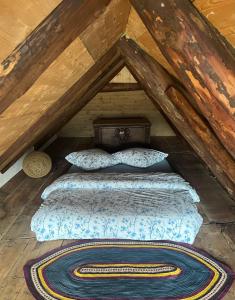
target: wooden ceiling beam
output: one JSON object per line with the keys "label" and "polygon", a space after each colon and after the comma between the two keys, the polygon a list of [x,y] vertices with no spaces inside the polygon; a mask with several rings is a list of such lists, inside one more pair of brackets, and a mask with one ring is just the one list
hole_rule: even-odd
{"label": "wooden ceiling beam", "polygon": [[174,0],[154,1],[156,0],[130,0],[146,26],[163,54],[180,78],[194,98],[198,106],[205,117],[211,125],[214,131],[230,154],[235,158],[235,60],[234,49],[226,40],[195,7],[190,1]]}
{"label": "wooden ceiling beam", "polygon": [[[124,66],[124,60],[119,56],[112,64],[107,66],[107,67],[97,79],[90,85],[82,96],[79,96],[73,104],[73,105],[69,106],[67,110],[62,112],[52,124],[50,124],[46,134],[38,143],[37,148],[44,144],[46,142],[58,132],[62,128],[87,104],[95,97],[97,93],[101,92],[106,87],[108,82],[114,78],[121,70]],[[66,102],[70,99],[65,99]]]}
{"label": "wooden ceiling beam", "polygon": [[[90,100],[89,96],[92,92],[91,98],[95,92],[99,92],[98,88],[103,88],[112,78],[112,74],[116,75],[124,65],[123,61],[121,58],[116,45],[114,45],[111,49],[94,64],[75,84],[46,111],[44,113],[41,117],[13,143],[0,157],[0,171],[4,172],[20,157],[24,154],[27,149],[28,149],[44,137],[50,129],[49,126],[53,127],[58,121],[58,124],[64,124],[69,118],[86,104]],[[99,85],[95,82],[100,78]],[[104,81],[106,77],[108,81]],[[96,87],[92,87],[94,83]],[[104,79],[102,80],[103,75]]]}
{"label": "wooden ceiling beam", "polygon": [[25,41],[18,46],[0,65],[0,113],[6,109],[11,103],[24,94],[55,59],[62,53],[64,49],[88,27],[98,16],[104,12],[111,0],[63,0],[41,24],[27,37]]}
{"label": "wooden ceiling beam", "polygon": [[107,84],[100,92],[121,92],[136,91],[143,90],[142,86],[137,82],[138,83],[124,83],[126,82],[120,83],[115,83],[111,82]]}
{"label": "wooden ceiling beam", "polygon": [[133,41],[122,38],[119,44],[120,50],[128,67],[143,87],[147,95],[160,106],[164,113],[175,126],[199,156],[207,165],[220,182],[227,190],[234,199],[235,197],[235,163],[233,159],[223,146],[210,128],[199,115],[182,93],[174,87],[174,82],[172,81],[172,77],[161,65],[145,52]]}

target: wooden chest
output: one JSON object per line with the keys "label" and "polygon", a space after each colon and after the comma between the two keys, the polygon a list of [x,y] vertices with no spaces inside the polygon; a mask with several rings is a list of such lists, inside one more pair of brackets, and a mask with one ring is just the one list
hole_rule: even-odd
{"label": "wooden chest", "polygon": [[95,135],[95,144],[104,148],[124,148],[128,146],[147,146],[150,142],[150,129],[151,123],[145,118],[114,118],[110,119],[98,119],[93,123],[94,127]]}

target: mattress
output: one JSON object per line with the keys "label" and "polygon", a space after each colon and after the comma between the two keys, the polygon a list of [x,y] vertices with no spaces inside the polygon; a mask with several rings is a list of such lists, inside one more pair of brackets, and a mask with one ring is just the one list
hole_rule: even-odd
{"label": "mattress", "polygon": [[199,202],[199,197],[194,189],[178,175],[173,173],[140,173],[136,174],[130,173],[73,173],[62,176],[46,188],[42,195],[44,201],[39,209],[32,218],[31,227],[39,241],[62,239],[76,239],[107,238],[149,240],[170,240],[182,242],[193,243],[202,223],[202,218],[199,214],[195,202]]}
{"label": "mattress", "polygon": [[130,166],[124,164],[120,164],[102,169],[101,169],[94,171],[85,171],[80,168],[73,165],[68,171],[68,173],[82,173],[86,172],[97,173],[143,173],[160,172],[169,173],[173,172],[173,171],[170,165],[166,159],[164,159],[164,160],[149,167],[145,168],[141,168]]}

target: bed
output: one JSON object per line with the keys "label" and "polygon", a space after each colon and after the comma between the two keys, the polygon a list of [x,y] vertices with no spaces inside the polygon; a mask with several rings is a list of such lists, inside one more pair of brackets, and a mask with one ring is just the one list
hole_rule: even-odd
{"label": "bed", "polygon": [[72,166],[67,174],[63,175],[45,189],[42,195],[43,201],[42,205],[32,218],[31,227],[39,241],[62,239],[83,239],[98,238],[152,240],[170,240],[189,243],[193,243],[202,223],[202,218],[197,211],[196,202],[199,202],[199,197],[193,188],[178,175],[173,172],[166,159],[163,162],[145,169],[119,165],[97,171],[85,172],[78,168]]}
{"label": "bed", "polygon": [[[72,166],[67,173],[59,178],[44,190],[42,197],[43,201],[39,209],[32,218],[31,227],[39,241],[62,239],[85,239],[96,238],[151,240],[171,240],[180,242],[193,243],[202,223],[202,218],[198,212],[196,204],[199,200],[197,193],[182,177],[174,172],[165,158],[167,155],[159,152],[161,159],[157,160],[158,164],[150,164],[143,168],[130,166],[130,161],[137,155],[137,167],[142,158],[144,163],[149,160],[154,153],[149,148],[146,156],[146,149],[142,149],[141,156],[136,151],[132,152],[126,161],[122,151],[118,153],[116,149],[128,149],[137,143],[148,148],[150,140],[150,122],[142,118],[119,119],[97,120],[94,123],[95,140],[101,149],[110,149],[113,154],[96,151],[96,157],[81,155],[86,165],[100,163],[103,168],[98,170],[85,171],[78,167]],[[112,163],[113,156],[121,158],[119,162],[109,167],[102,165],[110,161],[110,154]]]}

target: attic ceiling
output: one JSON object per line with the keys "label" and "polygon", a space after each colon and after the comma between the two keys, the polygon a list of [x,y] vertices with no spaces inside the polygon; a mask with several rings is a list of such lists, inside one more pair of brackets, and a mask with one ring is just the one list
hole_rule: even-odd
{"label": "attic ceiling", "polygon": [[[62,99],[68,106],[68,96],[73,89],[73,100],[70,104],[75,106],[75,98],[80,99],[87,89],[97,80],[97,76],[102,76],[107,73],[114,77],[124,64],[117,50],[113,50],[117,42],[124,34],[134,40],[149,54],[154,58],[172,74],[176,76],[174,71],[161,52],[135,10],[127,0],[100,0],[99,4],[103,7],[100,11],[92,11],[93,7],[97,6],[97,0],[80,1],[76,0],[17,0],[13,2],[6,0],[0,0],[1,11],[0,16],[0,58],[2,62],[0,69],[0,108],[5,99],[2,92],[6,77],[11,76],[18,63],[24,57],[24,52],[17,52],[23,44],[27,46],[33,58],[35,48],[31,48],[31,36],[39,31],[40,26],[48,17],[53,15],[60,5],[81,5],[85,12],[88,5],[91,14],[76,20],[79,24],[87,20],[87,26],[77,28],[78,35],[67,41],[68,45],[57,54],[53,61],[46,60],[38,61],[34,58],[31,62],[29,55],[26,62],[31,66],[24,74],[29,83],[32,77],[32,84],[28,87],[23,80],[19,69],[17,75],[10,77],[9,84],[17,84],[16,90],[13,94],[12,89],[7,92],[7,97],[11,100],[0,114],[0,169],[2,170],[9,166],[28,148],[33,145],[56,126],[50,125],[50,120],[39,123],[39,120],[46,120],[58,103],[62,103],[58,108],[53,122],[65,122],[72,114],[68,108],[63,110]],[[227,39],[234,47],[235,43],[235,0],[195,0],[194,4],[199,10]],[[51,38],[50,53],[56,52],[58,42],[54,44]],[[80,87],[80,91],[75,89],[76,83]],[[62,118],[65,110],[67,114],[66,118]],[[92,74],[92,70],[96,70],[96,75]],[[39,39],[37,45],[42,46]],[[81,82],[85,85],[81,89]],[[56,28],[60,31],[59,24]],[[86,78],[87,84],[83,83]],[[64,44],[62,39],[60,45]],[[67,34],[62,30],[62,34]]]}
{"label": "attic ceiling", "polygon": [[[0,27],[0,61],[2,61],[41,23],[43,19],[51,13],[62,0],[14,0],[14,6],[11,1],[5,0],[1,0],[0,3],[1,10]],[[235,22],[235,5],[234,0],[218,0],[214,1],[210,0],[194,0],[193,3],[208,19],[227,39],[232,45],[235,45],[235,30],[234,26]],[[143,46],[146,39],[151,44],[151,38],[143,24],[140,20],[133,7],[131,9],[126,32],[131,35],[136,36],[139,42],[143,41]],[[127,0],[125,1],[113,1],[116,2],[121,2],[126,8],[130,5]],[[137,20],[137,24],[133,23]]]}

